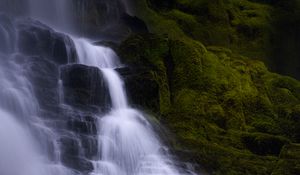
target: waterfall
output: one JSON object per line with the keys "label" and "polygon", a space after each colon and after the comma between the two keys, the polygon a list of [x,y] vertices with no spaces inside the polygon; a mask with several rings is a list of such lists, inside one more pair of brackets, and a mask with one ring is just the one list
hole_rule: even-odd
{"label": "waterfall", "polygon": [[[169,152],[167,147],[163,144],[148,118],[143,112],[133,108],[128,102],[125,84],[117,69],[124,66],[115,52],[109,47],[93,45],[89,39],[76,37],[70,34],[76,14],[71,9],[75,7],[73,0],[27,0],[31,19],[26,19],[14,16],[8,16],[0,14],[0,39],[3,41],[0,46],[0,175],[7,175],[189,175],[193,173],[179,166],[179,164]],[[110,1],[102,1],[109,9],[106,15],[110,16],[113,11],[121,12],[120,7],[112,10],[114,4],[120,4],[120,0]],[[120,14],[113,14],[114,18]],[[8,0],[0,0],[1,3]]]}
{"label": "waterfall", "polygon": [[[9,113],[2,109],[0,109],[1,122],[0,123],[0,174],[29,175],[37,175],[41,174],[44,168],[40,162],[39,158],[36,152],[36,147],[34,143],[35,142],[31,137],[27,129],[22,126],[14,117],[13,115]],[[17,168],[11,168],[12,166]]]}
{"label": "waterfall", "polygon": [[[39,107],[38,100],[36,99],[30,82],[24,74],[22,67],[15,63],[16,55],[10,54],[0,56],[0,118],[1,119],[0,126],[0,174],[6,175],[67,175],[71,175],[71,170],[69,170],[56,161],[50,163],[50,158],[48,155],[49,151],[47,148],[51,145],[46,145],[43,149],[42,144],[55,144],[57,137],[50,128],[48,128],[42,120],[38,117],[39,113]],[[36,134],[32,134],[34,130]],[[54,155],[54,159],[58,159]]]}
{"label": "waterfall", "polygon": [[72,0],[28,0],[29,2],[29,16],[35,19],[42,21],[48,25],[56,28],[57,29],[64,31],[73,32],[72,28],[75,27],[74,22],[73,12],[74,8],[73,7]]}
{"label": "waterfall", "polygon": [[180,175],[169,155],[163,153],[164,147],[160,142],[157,136],[154,132],[150,124],[144,116],[142,112],[132,108],[128,105],[124,84],[118,73],[114,69],[120,66],[120,63],[118,59],[111,49],[99,46],[95,46],[81,39],[79,40],[74,40],[79,57],[79,63],[98,67],[102,72],[108,85],[109,92],[112,103],[112,108],[110,112],[103,117],[99,117],[98,125],[99,149],[99,159],[94,162],[95,169],[93,174],[116,175]]}

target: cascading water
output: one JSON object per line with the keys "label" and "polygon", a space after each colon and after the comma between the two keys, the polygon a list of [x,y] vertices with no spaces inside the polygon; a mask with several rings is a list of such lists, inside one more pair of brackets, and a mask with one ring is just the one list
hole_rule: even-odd
{"label": "cascading water", "polygon": [[[0,106],[0,174],[7,175],[70,175],[71,171],[61,165],[59,162],[55,161],[51,163],[48,154],[47,146],[43,148],[41,147],[41,143],[48,143],[53,144],[56,139],[53,133],[38,116],[39,104],[33,92],[32,85],[24,74],[25,72],[20,65],[16,64],[15,59],[19,56],[12,54],[6,54],[0,56]],[[36,131],[36,135],[31,132]],[[38,137],[40,140],[36,141]]]}
{"label": "cascading water", "polygon": [[[142,112],[132,108],[128,102],[123,80],[115,69],[122,67],[120,60],[114,51],[107,47],[93,45],[88,39],[71,37],[66,34],[58,33],[37,21],[13,17],[0,16],[0,37],[3,41],[0,46],[0,175],[138,175],[185,175],[193,173],[178,167],[176,163],[168,153],[168,149],[163,145],[154,131],[151,124]],[[60,30],[67,29],[66,33],[71,31],[67,28],[71,25],[70,10],[71,0],[27,0],[30,11],[30,16]],[[110,98],[106,101],[106,94]],[[113,4],[121,1],[115,0]]]}
{"label": "cascading water", "polygon": [[124,84],[118,74],[114,69],[120,67],[120,63],[116,55],[108,48],[98,46],[94,46],[86,41],[82,39],[80,40],[74,40],[79,57],[79,62],[86,65],[98,67],[102,72],[107,83],[112,103],[112,108],[111,112],[103,117],[100,117],[98,124],[99,146],[99,159],[94,162],[95,168],[93,174],[114,175],[177,175],[179,173],[171,159],[167,154],[163,154],[164,148],[155,134],[150,124],[143,115],[142,113],[128,106],[126,94],[124,88]]}

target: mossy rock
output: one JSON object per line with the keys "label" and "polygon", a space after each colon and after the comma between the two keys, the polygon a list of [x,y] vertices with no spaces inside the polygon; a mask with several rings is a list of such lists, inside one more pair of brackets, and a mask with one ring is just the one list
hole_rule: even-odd
{"label": "mossy rock", "polygon": [[258,133],[249,133],[242,135],[242,141],[245,145],[247,149],[248,149],[255,154],[262,155],[272,155],[279,156],[280,153],[282,148],[284,145],[289,143],[290,141],[287,139],[283,137],[266,134]]}
{"label": "mossy rock", "polygon": [[[190,145],[191,151],[187,152],[184,154],[179,154],[181,159],[192,162],[196,162],[201,165],[211,173],[209,174],[218,175],[251,175],[255,174],[260,175],[267,175],[271,174],[274,166],[275,166],[278,159],[274,157],[268,157],[256,156],[250,153],[236,149],[229,148],[224,147],[221,145],[209,142],[193,140],[189,139],[185,139],[184,142],[186,145]],[[195,150],[192,148],[198,148]]]}
{"label": "mossy rock", "polygon": [[[171,101],[168,78],[167,76],[170,63],[168,63],[169,47],[169,43],[168,38],[164,35],[145,34],[143,35],[133,35],[124,40],[118,49],[118,53],[123,60],[127,65],[135,67],[138,71],[139,69],[144,70],[151,72],[151,79],[148,81],[155,81],[159,86],[159,108],[161,113],[167,112],[170,106]],[[140,79],[144,79],[146,77],[140,77]]]}
{"label": "mossy rock", "polygon": [[295,175],[299,174],[300,170],[300,145],[298,144],[289,144],[284,146],[280,154],[280,160],[279,160],[275,169],[272,174],[273,175],[284,175],[286,174],[291,175]]}
{"label": "mossy rock", "polygon": [[181,153],[188,148],[192,153],[182,157],[204,167],[212,174],[263,174],[270,175],[278,164],[279,168],[289,165],[289,163],[277,164],[281,150],[287,144],[298,141],[300,113],[299,100],[299,82],[291,78],[269,72],[265,65],[261,62],[252,60],[224,47],[214,46],[204,47],[200,42],[186,38],[176,39],[163,35],[148,34],[131,36],[121,44],[120,55],[129,65],[137,65],[151,71],[159,85],[160,99],[165,99],[165,103],[160,103],[161,107],[165,109],[159,119],[175,136],[177,141],[173,142],[173,147]]}
{"label": "mossy rock", "polygon": [[132,35],[122,42],[121,46],[120,46],[118,51],[120,56],[122,56],[123,60],[126,64],[132,65],[133,64],[136,66],[148,66],[154,68],[152,67],[159,66],[165,60],[163,60],[167,55],[169,50],[168,45],[168,38],[163,35],[159,36],[151,34],[146,34],[142,35]]}

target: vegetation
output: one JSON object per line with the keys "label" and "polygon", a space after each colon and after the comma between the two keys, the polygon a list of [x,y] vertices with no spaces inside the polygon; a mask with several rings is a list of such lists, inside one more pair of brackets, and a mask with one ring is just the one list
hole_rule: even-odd
{"label": "vegetation", "polygon": [[123,41],[119,49],[119,54],[127,64],[145,68],[151,72],[160,89],[160,103],[161,115],[160,119],[177,138],[173,143],[174,149],[182,159],[193,162],[203,167],[212,174],[219,175],[271,175],[295,175],[300,172],[300,82],[289,77],[270,72],[263,62],[253,58],[259,58],[267,63],[268,50],[270,43],[271,15],[280,1],[220,0],[166,0],[162,2],[153,0],[146,1],[142,0],[137,1],[131,0],[135,8],[134,13],[146,23],[152,34],[135,34]]}

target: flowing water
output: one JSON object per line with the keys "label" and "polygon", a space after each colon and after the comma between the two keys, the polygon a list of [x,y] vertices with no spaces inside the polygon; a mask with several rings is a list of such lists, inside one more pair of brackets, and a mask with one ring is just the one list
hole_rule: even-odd
{"label": "flowing water", "polygon": [[58,28],[62,30],[70,30],[73,25],[72,10],[72,5],[71,0],[29,0],[29,16],[36,19],[44,22],[51,26]]}
{"label": "flowing water", "polygon": [[[87,39],[68,35],[69,29],[73,24],[72,15],[69,10],[72,5],[71,0],[27,0],[31,17],[61,31],[66,30],[64,34],[56,32],[38,21],[0,15],[0,37],[2,41],[0,48],[0,175],[143,175],[186,175],[194,173],[185,168],[168,153],[168,148],[162,144],[152,125],[143,112],[132,108],[128,102],[124,83],[116,68],[124,67],[115,52],[107,47],[94,45]],[[110,100],[105,100],[107,95]],[[7,0],[0,0],[1,3]]]}
{"label": "flowing water", "polygon": [[81,44],[76,44],[76,49],[78,52],[80,63],[98,67],[102,72],[107,83],[112,103],[112,110],[106,115],[98,120],[99,150],[99,160],[95,160],[95,169],[93,174],[118,175],[175,175],[179,174],[168,155],[162,153],[164,148],[155,134],[150,124],[143,115],[142,113],[128,106],[128,104],[123,82],[114,68],[120,66],[120,62],[114,53],[109,48],[94,46],[86,42],[79,40],[74,43],[78,42]]}

